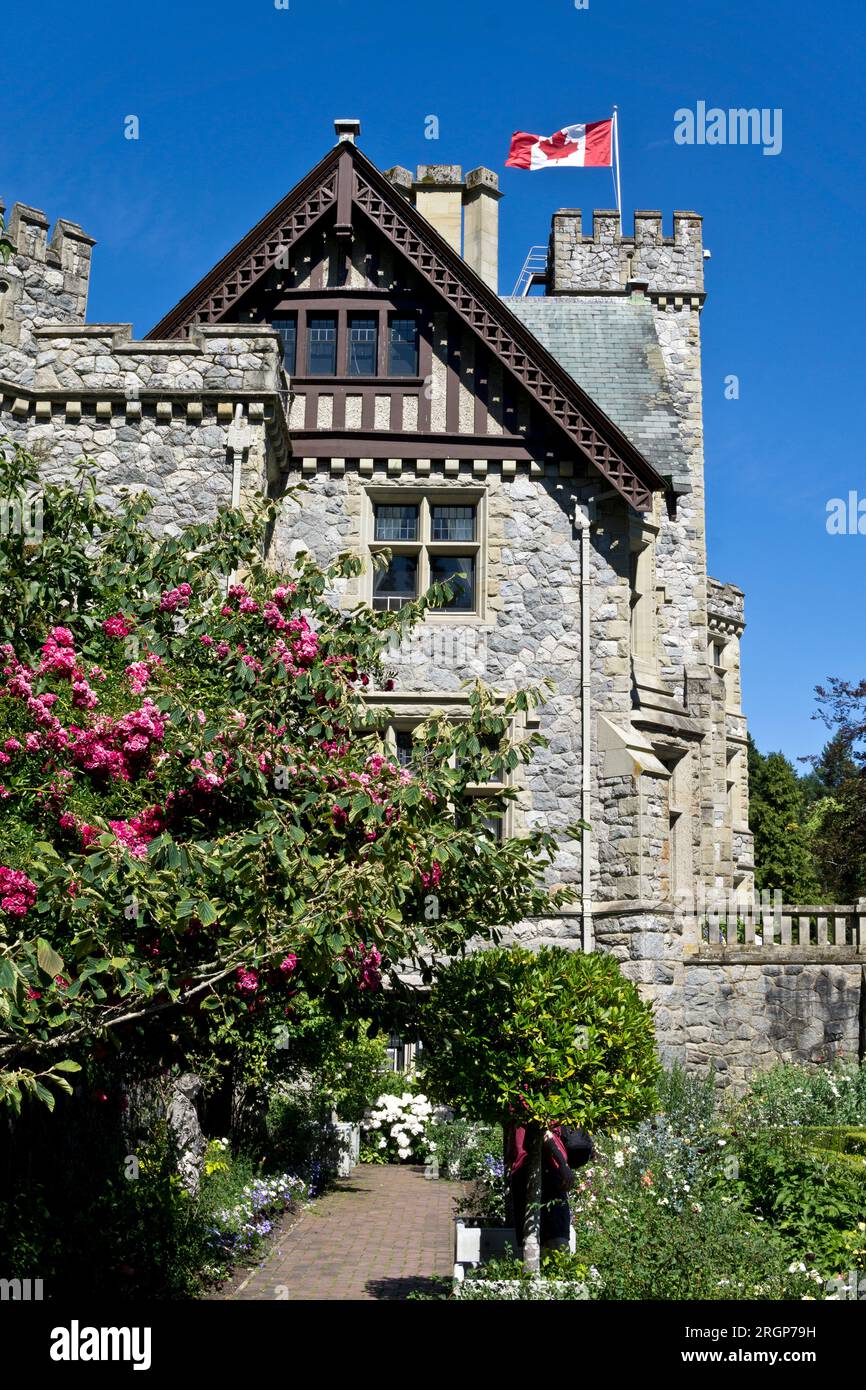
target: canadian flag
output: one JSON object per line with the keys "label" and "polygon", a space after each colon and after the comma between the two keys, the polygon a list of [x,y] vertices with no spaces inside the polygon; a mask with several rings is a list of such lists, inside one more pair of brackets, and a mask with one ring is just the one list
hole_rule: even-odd
{"label": "canadian flag", "polygon": [[506,166],[531,170],[561,167],[612,167],[612,137],[613,117],[603,121],[568,126],[547,137],[519,131],[513,134]]}

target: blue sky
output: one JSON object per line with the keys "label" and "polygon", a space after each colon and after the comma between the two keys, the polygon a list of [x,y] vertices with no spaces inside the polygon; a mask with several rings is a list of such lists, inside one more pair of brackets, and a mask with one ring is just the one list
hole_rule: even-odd
{"label": "blue sky", "polygon": [[[709,298],[703,321],[710,572],[746,589],[748,624],[743,653],[746,709],[759,746],[798,756],[820,748],[824,730],[811,720],[814,685],[831,673],[854,679],[866,675],[863,634],[866,536],[826,534],[826,503],[853,490],[864,500],[864,251],[866,147],[862,72],[866,19],[851,3],[754,0],[684,6],[680,0],[592,0],[581,10],[570,0],[444,0],[428,3],[292,0],[281,10],[272,1],[67,5],[50,1],[7,17],[0,108],[0,195],[79,222],[97,239],[89,318],[132,323],[143,334],[332,145],[334,116],[360,116],[364,151],[381,167],[437,161],[498,169],[503,186],[501,289],[509,292],[528,246],[545,242],[555,208],[611,206],[610,171],[568,170],[530,174],[501,168],[513,128],[548,133],[569,122],[602,118],[619,104],[624,210],[658,208],[696,209],[704,214]],[[783,145],[777,157],[750,146],[678,146],[673,139],[675,110],[702,101],[717,107],[782,108]],[[139,116],[140,139],[123,138],[127,115]],[[423,137],[429,114],[439,117],[439,141]],[[739,377],[739,400],[724,399],[729,374]]]}

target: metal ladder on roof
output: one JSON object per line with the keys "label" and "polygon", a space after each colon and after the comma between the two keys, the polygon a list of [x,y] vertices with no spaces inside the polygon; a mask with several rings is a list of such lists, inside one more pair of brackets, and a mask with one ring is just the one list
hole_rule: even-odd
{"label": "metal ladder on roof", "polygon": [[546,284],[547,266],[547,246],[537,245],[530,248],[512,293],[512,297],[526,297],[534,284]]}

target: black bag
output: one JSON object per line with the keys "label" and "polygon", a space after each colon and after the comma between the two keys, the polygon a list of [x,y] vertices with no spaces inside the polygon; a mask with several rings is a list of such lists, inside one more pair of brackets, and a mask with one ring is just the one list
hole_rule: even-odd
{"label": "black bag", "polygon": [[590,1136],[585,1130],[578,1128],[563,1127],[560,1132],[560,1139],[566,1151],[569,1167],[573,1170],[583,1166],[592,1160],[595,1155],[594,1145]]}

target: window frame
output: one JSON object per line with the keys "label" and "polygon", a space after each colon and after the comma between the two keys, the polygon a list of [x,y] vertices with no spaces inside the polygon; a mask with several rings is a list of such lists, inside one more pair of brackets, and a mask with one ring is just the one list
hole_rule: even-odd
{"label": "window frame", "polygon": [[[320,310],[306,313],[305,320],[304,364],[307,377],[333,379],[338,375],[337,371],[340,349],[340,316],[336,310],[332,311]],[[311,366],[311,335],[314,321],[319,319],[323,320],[328,319],[333,323],[334,336],[333,349],[333,365],[331,371],[324,371],[319,368],[313,370]]]}
{"label": "window frame", "polygon": [[[384,316],[387,339],[386,346],[386,375],[389,380],[416,380],[419,374],[420,354],[420,324],[417,312],[393,310],[387,310]],[[414,346],[414,370],[406,372],[396,372],[392,370],[392,326],[398,322],[411,322],[414,326],[415,331]]]}
{"label": "window frame", "polygon": [[[345,364],[345,376],[354,380],[373,380],[379,377],[381,342],[382,315],[380,311],[359,309],[355,310],[348,309],[345,320],[345,337],[342,360]],[[373,323],[373,370],[368,372],[353,371],[351,362],[352,352],[352,332],[353,322],[363,320]],[[337,349],[339,354],[339,324],[337,334]]]}
{"label": "window frame", "polygon": [[[401,713],[392,715],[381,728],[380,736],[391,760],[399,764],[397,737],[399,733],[411,733],[429,717],[429,711],[424,714]],[[464,796],[474,801],[481,801],[495,797],[507,789],[518,789],[513,772],[506,772],[500,782],[466,783]],[[500,831],[498,843],[517,836],[515,811],[519,803],[514,798],[505,802],[502,814],[498,819]],[[449,716],[451,723],[464,722],[468,717],[467,713],[459,713]],[[515,739],[516,723],[512,719],[508,738]],[[460,813],[456,803],[452,808],[455,817]],[[454,766],[452,758],[448,764]]]}
{"label": "window frame", "polygon": [[[409,485],[399,488],[366,488],[362,542],[367,554],[390,550],[392,554],[416,554],[418,558],[416,597],[427,591],[431,582],[430,555],[474,556],[475,565],[475,589],[472,608],[430,610],[423,621],[438,624],[477,624],[487,622],[488,524],[487,489],[482,487],[435,487],[423,488]],[[432,508],[439,505],[472,506],[475,510],[475,541],[432,541]],[[417,506],[418,510],[418,539],[414,541],[377,541],[375,531],[376,508],[381,505]],[[364,600],[373,607],[373,566],[367,566]]]}
{"label": "window frame", "polygon": [[[281,360],[283,369],[290,378],[296,378],[299,352],[299,316],[297,311],[287,311],[276,314],[270,321],[270,325],[277,333],[280,340],[281,350]],[[285,342],[278,326],[278,324],[292,322],[294,330],[293,360],[291,366],[287,365],[285,354]]]}

